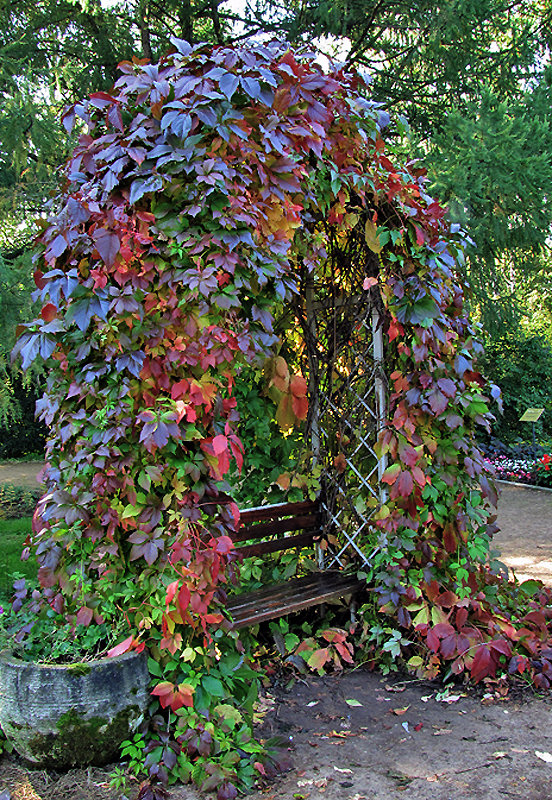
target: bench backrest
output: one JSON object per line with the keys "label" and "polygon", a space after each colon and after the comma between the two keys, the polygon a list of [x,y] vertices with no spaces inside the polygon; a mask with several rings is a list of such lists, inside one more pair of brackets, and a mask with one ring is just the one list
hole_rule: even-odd
{"label": "bench backrest", "polygon": [[[234,542],[248,542],[235,549],[245,557],[275,552],[288,549],[307,546],[318,542],[322,536],[319,502],[307,500],[293,503],[284,503],[243,510],[240,515],[241,527],[233,537]],[[302,531],[295,535],[294,531]]]}

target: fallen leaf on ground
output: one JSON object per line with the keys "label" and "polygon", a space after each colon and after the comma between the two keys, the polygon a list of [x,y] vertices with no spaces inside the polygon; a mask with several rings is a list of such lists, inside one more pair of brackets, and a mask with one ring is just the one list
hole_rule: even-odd
{"label": "fallen leaf on ground", "polygon": [[433,731],[433,735],[437,736],[438,735],[452,734],[452,730],[448,729],[438,729]]}
{"label": "fallen leaf on ground", "polygon": [[398,716],[404,715],[410,707],[411,706],[404,706],[406,707],[392,709],[392,713]]}
{"label": "fallen leaf on ground", "polygon": [[353,772],[351,769],[345,768],[340,768],[334,765],[333,769],[338,772],[340,773],[349,774],[353,774]]}
{"label": "fallen leaf on ground", "polygon": [[353,698],[350,698],[345,700],[345,701],[349,706],[354,707],[360,707],[363,705],[359,701]]}
{"label": "fallen leaf on ground", "polygon": [[423,722],[420,722],[414,726],[414,730],[417,731],[417,732],[421,730],[423,726]]}
{"label": "fallen leaf on ground", "polygon": [[407,733],[409,733],[409,727],[408,722],[404,722],[403,721],[402,726]]}
{"label": "fallen leaf on ground", "polygon": [[308,703],[307,702],[307,707],[312,707],[317,705],[319,701],[312,701]]}
{"label": "fallen leaf on ground", "polygon": [[435,696],[436,701],[446,703],[452,703],[456,702],[467,695],[460,693],[462,694],[454,694],[447,689],[438,693]]}
{"label": "fallen leaf on ground", "polygon": [[535,751],[535,755],[540,759],[547,763],[552,763],[552,754],[551,754],[547,752]]}
{"label": "fallen leaf on ground", "polygon": [[385,690],[389,692],[393,692],[400,693],[405,691],[406,687],[406,685],[402,684],[398,684],[394,686],[392,685],[386,684],[385,686]]}
{"label": "fallen leaf on ground", "polygon": [[509,757],[507,753],[504,751],[496,751],[491,755],[496,759],[500,759],[504,758]]}

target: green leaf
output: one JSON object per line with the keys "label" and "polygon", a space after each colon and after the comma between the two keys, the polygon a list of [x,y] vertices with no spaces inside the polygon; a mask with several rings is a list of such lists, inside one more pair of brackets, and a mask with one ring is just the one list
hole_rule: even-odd
{"label": "green leaf", "polygon": [[219,679],[211,675],[208,675],[202,678],[202,685],[205,691],[210,695],[214,697],[225,698],[226,692],[222,683]]}

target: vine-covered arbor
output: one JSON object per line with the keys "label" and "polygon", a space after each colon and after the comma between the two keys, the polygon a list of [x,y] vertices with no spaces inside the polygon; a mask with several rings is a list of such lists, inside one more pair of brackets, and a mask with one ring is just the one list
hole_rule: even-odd
{"label": "vine-covered arbor", "polygon": [[[239,513],[226,480],[231,463],[244,463],[234,382],[243,365],[271,362],[271,381],[278,394],[277,418],[286,426],[305,423],[314,462],[324,465],[323,485],[328,525],[339,533],[324,566],[345,567],[352,558],[370,574],[382,614],[408,633],[404,651],[412,668],[431,675],[452,664],[453,673],[494,674],[514,644],[490,624],[495,614],[480,588],[496,579],[483,568],[488,546],[486,501],[494,499],[474,432],[489,425],[487,388],[474,360],[480,346],[468,319],[457,273],[462,237],[426,190],[423,169],[399,157],[387,115],[371,102],[363,78],[337,67],[325,73],[313,57],[276,44],[212,49],[175,40],[173,51],[158,64],[124,62],[113,93],[98,92],[66,113],[64,125],[81,129],[58,210],[44,225],[35,276],[42,317],[24,328],[17,347],[25,367],[40,355],[47,367],[48,387],[38,409],[50,428],[45,477],[49,489],[37,508],[32,543],[38,558],[43,601],[76,625],[93,626],[124,617],[129,625],[114,653],[148,645],[158,701],[174,728],[173,774],[224,787],[251,777],[252,763],[221,762],[231,740],[254,757],[245,710],[251,706],[255,672],[236,649],[236,635],[224,633],[223,595],[239,572],[230,534],[239,526]],[[285,304],[302,333],[302,374],[291,374],[281,356],[273,319]]]}

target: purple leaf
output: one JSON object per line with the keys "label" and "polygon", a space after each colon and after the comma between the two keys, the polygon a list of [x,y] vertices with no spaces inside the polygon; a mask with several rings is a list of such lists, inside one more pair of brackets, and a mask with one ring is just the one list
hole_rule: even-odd
{"label": "purple leaf", "polygon": [[235,75],[231,73],[227,73],[221,77],[219,81],[219,86],[222,93],[230,100],[235,92],[239,84],[239,78]]}
{"label": "purple leaf", "polygon": [[120,247],[120,243],[119,238],[116,233],[103,228],[95,230],[92,236],[99,254],[102,259],[107,266],[112,266],[119,251]]}
{"label": "purple leaf", "polygon": [[437,382],[440,389],[447,397],[451,398],[456,395],[456,386],[454,382],[449,378],[440,378]]}
{"label": "purple leaf", "polygon": [[429,394],[429,403],[432,410],[435,415],[438,415],[444,412],[447,407],[448,403],[448,399],[443,393],[436,389]]}
{"label": "purple leaf", "polygon": [[50,244],[47,251],[47,254],[50,254],[57,258],[67,249],[67,242],[63,236],[64,235],[59,234]]}
{"label": "purple leaf", "polygon": [[146,179],[137,179],[132,183],[131,187],[129,200],[131,204],[136,203],[142,196],[148,192],[155,192],[162,188],[163,184],[162,178],[159,176],[153,175]]}
{"label": "purple leaf", "polygon": [[171,44],[175,47],[179,54],[185,57],[190,55],[192,51],[192,47],[187,41],[173,36],[170,39]]}
{"label": "purple leaf", "polygon": [[259,100],[261,97],[261,87],[259,81],[253,78],[246,77],[242,77],[240,80],[242,86],[250,97],[255,100]]}

